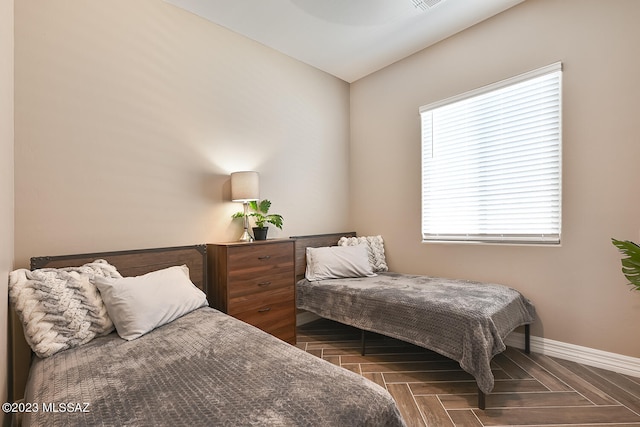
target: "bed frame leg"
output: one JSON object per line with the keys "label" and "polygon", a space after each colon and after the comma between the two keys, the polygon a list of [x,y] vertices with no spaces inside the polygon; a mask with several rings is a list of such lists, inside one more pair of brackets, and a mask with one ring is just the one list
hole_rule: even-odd
{"label": "bed frame leg", "polygon": [[525,326],[525,352],[526,354],[530,354],[530,326],[531,325],[527,324]]}
{"label": "bed frame leg", "polygon": [[482,392],[478,387],[478,408],[482,410],[485,410],[486,408],[486,396],[484,392]]}
{"label": "bed frame leg", "polygon": [[365,336],[366,332],[363,328],[361,331],[361,355],[364,356],[365,356]]}

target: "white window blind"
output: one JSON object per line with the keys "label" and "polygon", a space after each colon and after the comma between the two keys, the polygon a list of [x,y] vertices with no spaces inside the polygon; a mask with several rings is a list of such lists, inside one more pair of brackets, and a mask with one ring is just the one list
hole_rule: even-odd
{"label": "white window blind", "polygon": [[561,62],[442,101],[419,108],[422,121],[422,228],[423,240],[534,243],[559,244],[561,232],[561,95],[562,71]]}

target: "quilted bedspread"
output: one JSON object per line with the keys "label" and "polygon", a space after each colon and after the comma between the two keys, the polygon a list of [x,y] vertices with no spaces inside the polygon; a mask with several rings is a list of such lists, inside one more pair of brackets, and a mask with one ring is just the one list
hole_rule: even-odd
{"label": "quilted bedspread", "polygon": [[311,282],[304,279],[297,283],[297,307],[326,318],[412,343],[437,352],[458,362],[462,369],[474,376],[481,391],[488,394],[493,389],[494,380],[489,363],[493,357],[506,349],[503,339],[517,327],[535,321],[535,307],[517,291],[503,285],[393,273],[380,273],[377,277],[334,279]]}
{"label": "quilted bedspread", "polygon": [[23,425],[44,426],[90,425],[95,426],[199,426],[221,425],[230,426],[270,425],[287,426],[400,426],[404,423],[393,400],[386,390],[364,378],[320,359],[229,316],[207,307],[196,310],[136,340],[126,341],[113,334],[98,338],[78,348],[64,351],[45,359],[36,358],[31,370],[25,401],[56,406],[41,406],[38,412],[25,414]]}

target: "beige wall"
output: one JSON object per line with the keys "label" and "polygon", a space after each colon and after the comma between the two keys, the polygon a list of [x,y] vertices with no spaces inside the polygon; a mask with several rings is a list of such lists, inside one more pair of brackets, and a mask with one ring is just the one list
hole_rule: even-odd
{"label": "beige wall", "polygon": [[0,0],[0,342],[4,343],[0,347],[0,402],[7,402],[8,384],[7,358],[8,352],[8,289],[7,284],[9,271],[13,269],[14,249],[14,105],[13,71],[14,59],[14,37],[13,33],[14,23],[13,12],[14,4],[13,0]]}
{"label": "beige wall", "polygon": [[[620,272],[620,256],[610,242],[610,237],[640,241],[640,199],[637,192],[640,181],[640,90],[638,44],[640,37],[640,2],[633,0],[598,1],[576,0],[529,0],[512,9],[351,85],[351,223],[362,234],[380,233],[385,239],[388,259],[393,270],[499,282],[518,288],[537,305],[539,319],[532,329],[532,335],[640,358],[640,342],[634,329],[640,322],[640,292],[631,292]],[[497,246],[454,244],[422,244],[420,237],[420,137],[419,106],[531,70],[560,60],[564,63],[563,114],[563,231],[561,247]]]}
{"label": "beige wall", "polygon": [[232,222],[231,215],[242,207],[229,201],[229,172],[255,169],[261,173],[261,197],[272,200],[272,212],[284,215],[284,231],[271,227],[270,237],[333,231],[347,225],[348,190],[349,84],[159,0],[114,1],[34,0],[15,4],[16,81],[15,86],[16,141],[15,164],[16,265],[25,267],[30,256],[177,245],[234,240],[241,235],[241,222]]}
{"label": "beige wall", "polygon": [[[501,282],[517,287],[537,304],[540,319],[533,328],[534,335],[640,358],[640,344],[631,331],[640,319],[640,293],[630,292],[619,270],[619,257],[609,238],[640,240],[640,201],[637,197],[640,120],[640,84],[637,79],[640,3],[635,1],[531,0],[351,85],[332,77],[158,0],[75,1],[70,0],[15,2],[15,228],[14,232],[13,119],[13,1],[0,0],[0,57],[10,59],[0,62],[0,232],[0,277],[13,267],[26,266],[30,256],[233,240],[241,230],[229,217],[240,207],[228,201],[228,173],[251,168],[261,173],[262,197],[272,199],[274,211],[285,216],[285,230],[270,229],[273,236],[330,232],[352,227],[362,234],[383,234],[393,270]],[[561,248],[420,243],[420,160],[418,106],[560,60],[564,63],[563,243]],[[6,384],[6,372],[0,371],[0,382]]]}

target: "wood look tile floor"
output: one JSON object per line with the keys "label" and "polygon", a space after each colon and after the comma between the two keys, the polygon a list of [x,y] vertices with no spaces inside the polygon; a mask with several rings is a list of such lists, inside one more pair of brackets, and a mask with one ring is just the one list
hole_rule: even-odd
{"label": "wood look tile floor", "polygon": [[357,329],[322,319],[298,327],[297,344],[299,348],[344,368],[360,374],[386,388],[394,398],[408,426],[640,426],[640,378],[628,376],[534,353],[528,355],[518,349],[510,348],[493,359],[492,367],[496,381],[494,391],[487,396],[486,410],[477,409],[477,388],[473,377],[462,370],[456,362],[435,353],[407,343],[373,334],[368,334],[366,356],[360,356],[360,333]]}

